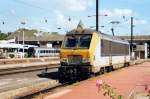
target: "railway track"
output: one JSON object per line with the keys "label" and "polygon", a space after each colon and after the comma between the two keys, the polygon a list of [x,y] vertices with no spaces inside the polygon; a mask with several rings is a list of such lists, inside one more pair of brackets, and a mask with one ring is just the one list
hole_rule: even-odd
{"label": "railway track", "polygon": [[45,88],[45,90],[38,91],[33,93],[34,94],[25,95],[27,96],[16,97],[16,99],[32,99],[40,95],[41,93],[43,95],[50,92],[55,92],[56,88],[57,89],[63,88],[69,85],[68,83],[62,84],[59,83],[53,86],[54,87],[49,87]]}
{"label": "railway track", "polygon": [[42,72],[42,70],[36,71],[24,72],[20,73],[16,73],[9,75],[4,75],[0,76],[0,99],[17,99],[24,96],[29,96],[27,95],[33,94],[38,92],[42,92],[40,91],[48,89],[51,88],[53,88],[59,84],[57,80],[57,71],[58,69],[56,68],[52,68],[54,69],[50,69],[46,75],[48,76],[43,76],[41,72]]}
{"label": "railway track", "polygon": [[52,63],[54,64],[50,63],[46,63],[48,64],[43,63],[39,65],[35,65],[25,66],[19,67],[15,68],[17,67],[11,68],[0,69],[0,76],[3,75],[8,75],[16,73],[21,73],[26,72],[37,71],[41,70],[46,71],[44,70],[48,71],[49,69],[58,68],[60,64],[58,63]]}
{"label": "railway track", "polygon": [[53,60],[58,60],[59,58],[59,56],[54,56],[56,57],[49,57],[35,58],[27,58],[19,59],[21,58],[11,59],[0,59],[0,65],[4,65],[13,64],[28,63],[42,62],[45,62]]}
{"label": "railway track", "polygon": [[48,61],[42,62],[25,63],[13,64],[10,64],[0,65],[0,76],[3,75],[7,75],[16,73],[20,73],[33,71],[46,70],[46,71],[50,69],[57,68],[59,67],[60,63],[58,58],[54,58]]}
{"label": "railway track", "polygon": [[1,99],[31,99],[36,95],[40,95],[38,94],[42,93],[46,92],[44,93],[48,92],[48,91],[59,87],[62,86],[62,85],[55,81],[44,81],[46,82],[42,81],[44,82],[40,82],[36,84],[25,87],[20,88],[18,89],[12,90],[2,93],[0,93],[0,96],[4,98]]}

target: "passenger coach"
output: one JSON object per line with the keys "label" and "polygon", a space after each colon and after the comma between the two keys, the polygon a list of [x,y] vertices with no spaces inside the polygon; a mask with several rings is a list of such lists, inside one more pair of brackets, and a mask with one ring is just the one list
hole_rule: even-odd
{"label": "passenger coach", "polygon": [[103,73],[106,71],[111,71],[118,68],[129,65],[130,57],[129,52],[129,45],[128,41],[123,40],[119,38],[101,33],[94,30],[88,29],[76,29],[67,33],[64,40],[60,51],[61,67],[59,68],[60,80],[65,79],[76,79],[86,75],[97,74]]}
{"label": "passenger coach", "polygon": [[59,56],[59,52],[60,53],[58,48],[48,48],[40,47],[36,47],[38,48],[34,48],[34,56],[37,57],[48,57]]}

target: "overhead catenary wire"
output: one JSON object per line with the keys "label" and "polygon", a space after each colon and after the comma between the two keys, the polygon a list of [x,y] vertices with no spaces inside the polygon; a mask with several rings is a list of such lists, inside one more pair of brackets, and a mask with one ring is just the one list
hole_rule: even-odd
{"label": "overhead catenary wire", "polygon": [[[41,11],[48,12],[48,13],[51,12],[49,9],[43,8],[39,6],[28,3],[21,0],[11,0],[13,1],[17,1],[15,2],[29,7],[40,9]],[[5,11],[0,11],[1,13],[2,14],[2,13],[5,14],[11,14],[9,12]],[[16,18],[14,19],[18,19],[17,20],[21,18],[21,17],[17,15],[12,15]],[[7,15],[2,15],[4,16],[5,16]],[[47,20],[47,19],[46,18],[46,20]]]}
{"label": "overhead catenary wire", "polygon": [[48,12],[48,13],[52,11],[50,10],[39,6],[29,3],[25,2],[21,0],[13,0],[11,1],[16,1],[16,3],[22,4],[29,7],[40,9],[41,11]]}

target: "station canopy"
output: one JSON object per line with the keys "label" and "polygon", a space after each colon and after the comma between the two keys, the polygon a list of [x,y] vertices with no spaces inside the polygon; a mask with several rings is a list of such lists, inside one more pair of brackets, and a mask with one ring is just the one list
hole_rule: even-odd
{"label": "station canopy", "polygon": [[38,46],[30,45],[25,45],[12,43],[0,43],[0,47],[1,49],[5,48],[9,49],[10,48],[15,48],[16,49],[21,48],[19,49],[23,48],[24,45],[24,49],[28,49],[30,47],[36,47]]}

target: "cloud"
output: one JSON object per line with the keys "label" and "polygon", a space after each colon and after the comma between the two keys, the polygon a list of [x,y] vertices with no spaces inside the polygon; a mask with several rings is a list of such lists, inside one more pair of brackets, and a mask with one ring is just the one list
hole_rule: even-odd
{"label": "cloud", "polygon": [[[148,23],[148,21],[143,19],[138,19],[134,18],[133,23],[135,26],[144,25]],[[130,25],[131,25],[131,20],[129,19],[124,23]]]}
{"label": "cloud", "polygon": [[[102,10],[101,14],[103,14],[101,15],[107,14],[109,18],[110,16],[111,20],[117,20],[115,19],[120,20],[120,16],[123,20],[123,16],[125,16],[126,19],[124,20],[126,24],[130,24],[131,20],[130,22],[130,17],[138,14],[130,9],[122,9],[116,8],[112,10]],[[134,24],[137,25],[141,25],[149,23],[145,20],[143,19],[138,19],[134,18]]]}
{"label": "cloud", "polygon": [[142,19],[143,20],[137,20],[139,19],[136,20],[135,18],[134,23],[136,25],[140,25],[147,24],[147,21]]}
{"label": "cloud", "polygon": [[102,14],[106,14],[110,17],[119,17],[126,16],[130,16],[134,15],[134,12],[132,10],[128,9],[122,9],[116,8],[112,10],[102,10],[101,14],[102,12]]}
{"label": "cloud", "polygon": [[93,5],[93,1],[95,0],[60,0],[62,1],[59,0],[60,4],[61,7],[66,10],[71,11],[85,11],[88,7]]}
{"label": "cloud", "polygon": [[118,16],[129,16],[133,15],[133,11],[129,9],[116,9],[118,8],[114,9],[114,14]]}
{"label": "cloud", "polygon": [[12,15],[16,15],[16,11],[13,9],[11,9],[10,12]]}

